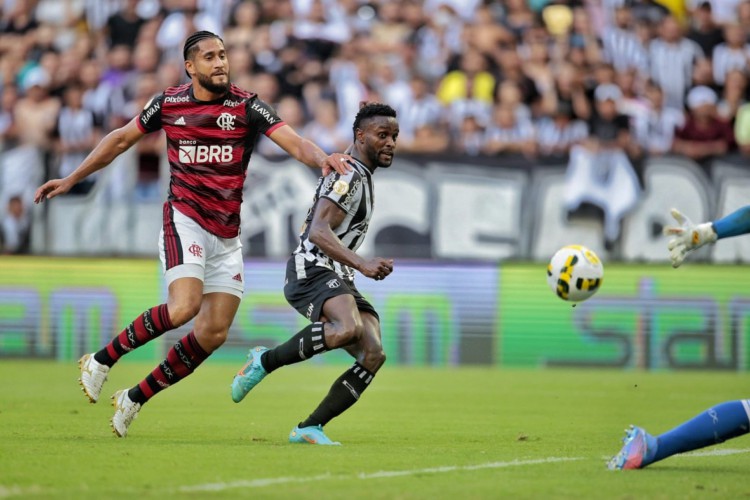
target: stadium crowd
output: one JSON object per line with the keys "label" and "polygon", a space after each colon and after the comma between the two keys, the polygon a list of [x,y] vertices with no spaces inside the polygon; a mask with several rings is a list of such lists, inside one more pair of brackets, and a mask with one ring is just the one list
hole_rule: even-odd
{"label": "stadium crowd", "polygon": [[[750,111],[748,81],[750,62],[750,0],[259,0],[2,0],[0,35],[0,205],[3,251],[10,254],[28,249],[30,196],[39,180],[69,174],[105,133],[128,122],[160,90],[186,81],[181,50],[185,37],[195,30],[207,29],[224,37],[233,81],[275,106],[281,118],[329,152],[346,149],[351,137],[350,123],[361,101],[383,101],[399,112],[401,152],[499,157],[514,153],[531,159],[564,157],[575,175],[592,176],[588,164],[608,164],[623,171],[618,190],[634,164],[645,156],[675,153],[700,161],[731,152],[750,154]],[[158,182],[165,137],[160,133],[148,136],[137,144],[136,200],[163,198]],[[262,139],[257,152],[270,158],[281,153],[271,141]],[[76,193],[87,194],[96,180],[76,186]],[[40,173],[25,168],[39,157]],[[570,199],[571,209],[583,200]],[[639,194],[636,178],[632,195]]]}

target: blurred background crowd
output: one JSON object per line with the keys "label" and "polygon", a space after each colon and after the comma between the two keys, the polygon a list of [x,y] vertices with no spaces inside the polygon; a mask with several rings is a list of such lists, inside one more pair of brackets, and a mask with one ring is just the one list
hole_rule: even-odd
{"label": "blurred background crowd", "polygon": [[[729,153],[750,154],[750,106],[747,102],[750,61],[750,0],[223,0],[0,0],[0,161],[14,162],[0,174],[3,252],[20,253],[28,248],[28,204],[37,180],[70,174],[103,135],[133,118],[153,95],[186,81],[181,50],[186,35],[205,28],[222,36],[228,51],[232,81],[272,104],[287,123],[329,152],[344,150],[351,139],[351,122],[361,100],[387,102],[399,112],[401,153],[502,157],[518,154],[533,161],[564,157],[575,175],[592,176],[586,164],[610,164],[626,173],[649,155],[678,154],[700,162]],[[137,144],[136,200],[163,200],[159,179],[165,139],[162,133],[149,135]],[[44,169],[36,178],[17,166],[24,157],[31,147]],[[262,139],[256,153],[271,158],[282,153],[271,141]],[[97,180],[94,176],[71,194],[86,194]],[[577,207],[574,192],[569,207]],[[611,189],[622,189],[622,179]],[[632,188],[637,197],[637,178]]]}

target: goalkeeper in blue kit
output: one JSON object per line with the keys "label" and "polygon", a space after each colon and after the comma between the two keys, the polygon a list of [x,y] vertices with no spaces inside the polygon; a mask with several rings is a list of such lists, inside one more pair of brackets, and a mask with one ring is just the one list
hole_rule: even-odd
{"label": "goalkeeper in blue kit", "polygon": [[[610,470],[639,469],[676,454],[694,450],[719,443],[746,434],[750,431],[750,399],[745,399],[721,403],[708,409],[664,434],[653,436],[640,427],[631,425],[626,432],[623,446],[619,453],[607,462]],[[664,233],[673,237],[668,244],[672,265],[677,269],[691,252],[707,244],[711,244],[721,239],[750,233],[750,204],[716,221],[696,224],[674,208],[671,213],[680,226],[665,228]]]}

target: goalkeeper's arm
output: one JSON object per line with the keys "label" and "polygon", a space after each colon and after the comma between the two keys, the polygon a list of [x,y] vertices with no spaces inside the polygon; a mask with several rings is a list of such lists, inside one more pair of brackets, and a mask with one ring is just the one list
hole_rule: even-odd
{"label": "goalkeeper's arm", "polygon": [[717,239],[721,239],[750,233],[750,205],[747,205],[712,223],[713,228],[717,235]]}
{"label": "goalkeeper's arm", "polygon": [[719,239],[750,233],[750,204],[716,221],[696,224],[677,210],[672,208],[672,215],[680,225],[679,227],[665,227],[664,233],[675,237],[668,242],[668,247],[673,267],[679,267],[688,254],[706,244],[713,243]]}

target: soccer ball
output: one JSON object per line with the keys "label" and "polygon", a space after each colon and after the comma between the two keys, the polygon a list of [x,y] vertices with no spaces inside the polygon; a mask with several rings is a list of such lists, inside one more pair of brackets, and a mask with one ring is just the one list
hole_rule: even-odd
{"label": "soccer ball", "polygon": [[593,251],[581,245],[568,245],[557,251],[551,259],[547,269],[547,280],[550,287],[557,296],[566,301],[573,302],[578,302],[586,300],[592,297],[600,287],[603,279],[603,266],[601,261]]}

